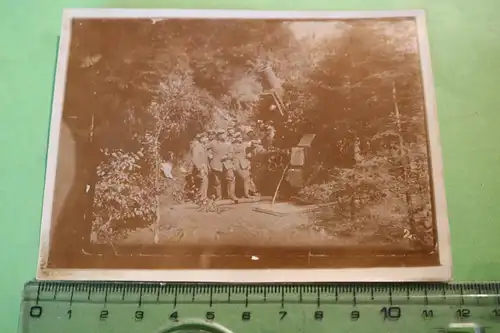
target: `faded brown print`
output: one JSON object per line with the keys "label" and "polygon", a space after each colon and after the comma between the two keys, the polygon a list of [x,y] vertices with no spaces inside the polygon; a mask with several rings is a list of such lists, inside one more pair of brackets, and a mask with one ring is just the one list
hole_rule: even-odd
{"label": "faded brown print", "polygon": [[[197,19],[73,19],[60,145],[57,174],[49,268],[321,268],[415,266],[439,266],[426,114],[416,21],[410,18],[327,20]],[[64,165],[76,164],[75,171],[63,176]],[[100,258],[75,260],[76,252]],[[76,239],[84,237],[85,243],[75,250]],[[400,259],[385,259],[376,253]]]}

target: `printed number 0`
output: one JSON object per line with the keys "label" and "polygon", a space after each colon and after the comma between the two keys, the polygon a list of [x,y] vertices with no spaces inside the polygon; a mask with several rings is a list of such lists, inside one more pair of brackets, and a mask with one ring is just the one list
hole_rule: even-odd
{"label": "printed number 0", "polygon": [[35,318],[40,318],[42,314],[43,310],[41,306],[32,306],[29,313],[30,317]]}

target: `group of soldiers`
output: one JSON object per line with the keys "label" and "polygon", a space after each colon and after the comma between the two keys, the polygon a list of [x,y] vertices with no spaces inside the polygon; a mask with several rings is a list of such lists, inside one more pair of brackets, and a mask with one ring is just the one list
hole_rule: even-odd
{"label": "group of soldiers", "polygon": [[201,133],[196,135],[194,139],[191,143],[190,151],[190,155],[193,168],[193,176],[197,178],[199,186],[198,189],[198,198],[202,200],[208,198],[209,184],[212,183],[216,200],[222,199],[222,185],[224,184],[226,188],[228,198],[237,204],[238,200],[236,193],[236,181],[241,181],[243,192],[243,197],[250,198],[258,194],[252,179],[251,168],[251,157],[263,149],[261,140],[257,140],[250,137],[246,134],[229,127],[227,130],[221,129]]}

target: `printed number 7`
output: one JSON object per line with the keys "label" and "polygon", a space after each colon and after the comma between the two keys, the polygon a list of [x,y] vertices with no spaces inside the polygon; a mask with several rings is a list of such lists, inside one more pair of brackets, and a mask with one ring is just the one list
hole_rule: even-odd
{"label": "printed number 7", "polygon": [[281,311],[279,312],[280,316],[280,320],[282,320],[286,317],[287,313],[287,311]]}

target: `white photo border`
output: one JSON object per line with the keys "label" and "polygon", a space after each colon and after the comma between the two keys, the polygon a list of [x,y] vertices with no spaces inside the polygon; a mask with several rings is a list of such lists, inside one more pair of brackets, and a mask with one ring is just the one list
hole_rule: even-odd
{"label": "white photo border", "polygon": [[[48,149],[40,239],[37,280],[88,280],[201,282],[259,283],[266,282],[378,282],[411,281],[449,281],[452,275],[452,265],[450,235],[445,189],[438,119],[425,12],[421,10],[387,11],[269,11],[247,10],[190,10],[168,9],[64,9],[59,45]],[[389,268],[296,269],[139,269],[55,269],[47,267],[50,245],[52,222],[52,214],[59,146],[59,141],[66,84],[66,76],[70,48],[72,19],[126,19],[136,18],[165,19],[179,18],[218,19],[292,19],[296,20],[343,19],[412,18],[416,20],[421,69],[424,92],[428,146],[430,156],[435,227],[437,240],[437,249],[439,256],[439,266],[425,267]]]}

